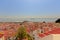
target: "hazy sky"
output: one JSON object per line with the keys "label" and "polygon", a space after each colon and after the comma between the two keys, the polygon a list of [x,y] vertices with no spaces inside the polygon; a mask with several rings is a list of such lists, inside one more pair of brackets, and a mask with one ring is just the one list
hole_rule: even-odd
{"label": "hazy sky", "polygon": [[60,0],[0,0],[0,16],[60,16]]}

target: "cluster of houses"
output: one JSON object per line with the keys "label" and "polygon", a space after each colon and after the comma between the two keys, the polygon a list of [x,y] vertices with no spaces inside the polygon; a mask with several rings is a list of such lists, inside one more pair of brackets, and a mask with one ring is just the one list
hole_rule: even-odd
{"label": "cluster of houses", "polygon": [[[60,35],[60,24],[59,23],[47,22],[49,23],[43,22],[33,22],[26,21],[22,22],[1,22],[0,25],[0,40],[8,40],[12,38],[13,38],[13,37],[16,33],[19,27],[21,27],[23,24],[25,28],[26,26],[26,30],[28,33],[29,34],[34,37],[34,40],[50,40],[48,39],[53,40],[59,40],[60,38],[59,39]],[[56,39],[53,38],[57,37],[56,38]]]}

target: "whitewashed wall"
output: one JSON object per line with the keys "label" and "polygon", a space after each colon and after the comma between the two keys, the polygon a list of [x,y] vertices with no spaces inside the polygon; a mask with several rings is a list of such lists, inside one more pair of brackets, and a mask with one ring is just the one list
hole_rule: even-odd
{"label": "whitewashed wall", "polygon": [[53,34],[53,40],[60,40],[60,34]]}
{"label": "whitewashed wall", "polygon": [[53,36],[51,35],[49,35],[43,38],[40,39],[42,40],[53,40]]}

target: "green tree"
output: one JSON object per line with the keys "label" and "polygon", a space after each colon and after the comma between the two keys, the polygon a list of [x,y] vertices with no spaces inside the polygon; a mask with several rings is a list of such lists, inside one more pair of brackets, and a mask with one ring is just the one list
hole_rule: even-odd
{"label": "green tree", "polygon": [[16,36],[15,34],[16,38],[15,40],[18,40],[18,38],[21,40],[25,39],[23,38],[28,38],[28,40],[32,40],[33,38],[26,32],[26,28],[23,26],[21,26],[18,30]]}
{"label": "green tree", "polygon": [[56,20],[55,23],[60,23],[60,18]]}

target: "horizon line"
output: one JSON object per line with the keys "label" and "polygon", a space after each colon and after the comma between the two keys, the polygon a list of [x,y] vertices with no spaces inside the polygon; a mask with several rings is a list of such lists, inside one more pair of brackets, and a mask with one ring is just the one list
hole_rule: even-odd
{"label": "horizon line", "polygon": [[0,16],[0,18],[60,18],[60,16]]}

